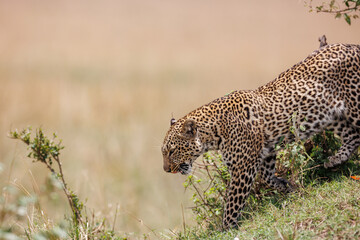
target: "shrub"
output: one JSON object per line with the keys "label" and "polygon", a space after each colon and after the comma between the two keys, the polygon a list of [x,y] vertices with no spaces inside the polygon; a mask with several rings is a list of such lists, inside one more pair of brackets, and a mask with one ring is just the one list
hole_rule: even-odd
{"label": "shrub", "polygon": [[[57,135],[53,133],[52,138],[47,137],[41,129],[37,129],[34,137],[30,127],[21,131],[12,131],[9,135],[12,139],[20,140],[28,146],[29,152],[28,156],[35,162],[39,162],[45,165],[51,174],[47,184],[50,189],[57,188],[62,189],[67,199],[72,215],[69,217],[65,217],[65,221],[59,224],[54,224],[47,217],[43,215],[43,212],[37,204],[37,200],[36,196],[25,196],[13,187],[8,187],[3,190],[0,200],[0,239],[83,239],[127,239],[115,235],[113,228],[109,229],[106,223],[106,219],[95,219],[93,215],[88,217],[85,204],[80,199],[75,192],[70,189],[65,179],[60,158],[61,151],[64,147],[61,140],[57,140]],[[28,210],[32,205],[33,209],[32,217],[27,218]],[[25,222],[26,227],[23,230],[19,221]]]}
{"label": "shrub", "polygon": [[[331,132],[325,131],[313,136],[312,138],[306,141],[300,140],[299,136],[301,132],[307,130],[302,126],[297,126],[296,123],[297,114],[295,112],[289,121],[290,126],[290,131],[294,137],[294,141],[286,143],[282,140],[276,147],[277,153],[277,175],[287,179],[293,184],[295,188],[301,188],[309,184],[313,184],[320,181],[325,181],[331,178],[336,173],[323,168],[324,161],[327,161],[327,157],[335,154],[341,145],[340,139]],[[225,165],[222,162],[221,154],[216,153],[205,153],[200,163],[196,164],[192,175],[188,176],[184,184],[185,189],[191,191],[192,195],[191,199],[194,205],[191,209],[195,216],[198,230],[203,233],[205,232],[210,235],[214,232],[222,230],[222,220],[225,202],[226,202],[226,189],[229,183],[230,176]],[[259,179],[255,180],[255,186],[249,199],[253,202],[262,199],[267,195],[269,195],[269,191],[259,191],[259,186],[263,186]],[[345,171],[349,171],[345,164],[339,170]],[[351,161],[346,164],[352,164]],[[180,238],[185,236],[181,235]]]}
{"label": "shrub", "polygon": [[185,189],[190,189],[193,193],[191,199],[195,205],[191,208],[196,217],[196,223],[204,229],[217,230],[221,230],[222,226],[223,207],[226,196],[226,189],[229,183],[230,176],[225,165],[221,161],[221,156],[216,153],[205,153],[201,162],[197,164],[193,172],[193,174],[188,176],[184,184]]}

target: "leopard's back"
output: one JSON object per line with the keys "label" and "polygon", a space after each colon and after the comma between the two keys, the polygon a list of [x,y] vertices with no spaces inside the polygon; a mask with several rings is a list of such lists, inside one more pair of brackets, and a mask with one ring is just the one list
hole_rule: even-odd
{"label": "leopard's back", "polygon": [[286,71],[280,74],[276,79],[264,86],[256,90],[263,100],[263,111],[260,113],[263,117],[265,121],[264,126],[264,131],[268,142],[264,145],[273,145],[283,137],[291,138],[292,134],[289,131],[289,119],[296,114],[296,121],[298,125],[302,124],[307,130],[299,134],[304,138],[327,127],[330,127],[338,122],[338,119],[345,118],[355,123],[356,127],[360,127],[359,111],[360,107],[360,46],[347,44],[334,44],[322,48],[314,52],[302,61]]}

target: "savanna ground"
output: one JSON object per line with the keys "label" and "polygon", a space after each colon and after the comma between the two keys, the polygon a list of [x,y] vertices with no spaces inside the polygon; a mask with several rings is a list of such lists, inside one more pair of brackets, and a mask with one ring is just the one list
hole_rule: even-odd
{"label": "savanna ground", "polygon": [[[182,230],[182,204],[185,208],[185,218],[191,218],[191,213],[186,208],[191,205],[182,185],[185,177],[163,173],[160,146],[172,115],[177,118],[195,108],[235,89],[253,89],[273,79],[281,72],[301,60],[318,47],[317,37],[326,33],[329,42],[360,43],[359,21],[354,21],[350,27],[342,20],[335,20],[332,16],[309,13],[302,1],[191,1],[131,0],[121,1],[0,1],[0,113],[0,155],[4,170],[0,177],[0,186],[8,184],[21,186],[31,192],[38,192],[48,173],[44,167],[32,163],[26,157],[26,147],[6,137],[9,130],[30,125],[34,127],[42,126],[48,133],[57,132],[66,147],[62,156],[64,170],[70,186],[87,202],[88,207],[95,209],[94,214],[112,219],[118,207],[115,230],[121,232],[148,233],[152,231]],[[69,211],[64,199],[50,200],[45,196],[39,200],[46,214],[56,221]]]}

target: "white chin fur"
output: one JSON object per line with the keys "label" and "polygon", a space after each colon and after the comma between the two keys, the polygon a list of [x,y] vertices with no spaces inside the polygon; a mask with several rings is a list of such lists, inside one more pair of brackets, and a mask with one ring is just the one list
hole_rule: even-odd
{"label": "white chin fur", "polygon": [[187,175],[190,174],[192,170],[192,166],[189,165],[189,168],[185,171],[181,171],[182,176],[183,175]]}

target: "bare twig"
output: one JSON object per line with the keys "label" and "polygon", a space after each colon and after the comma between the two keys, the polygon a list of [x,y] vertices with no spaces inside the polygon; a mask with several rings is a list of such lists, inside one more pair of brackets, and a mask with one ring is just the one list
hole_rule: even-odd
{"label": "bare twig", "polygon": [[330,13],[341,14],[348,13],[354,11],[356,11],[358,8],[358,6],[354,6],[356,7],[350,7],[342,9],[337,10],[331,9],[317,9],[317,12]]}
{"label": "bare twig", "polygon": [[186,225],[184,213],[184,208],[182,203],[181,205],[182,213],[183,227],[183,231],[186,232]]}
{"label": "bare twig", "polygon": [[118,210],[119,208],[119,204],[117,204],[114,218],[112,230],[113,232],[115,229],[115,225],[117,217]]}

